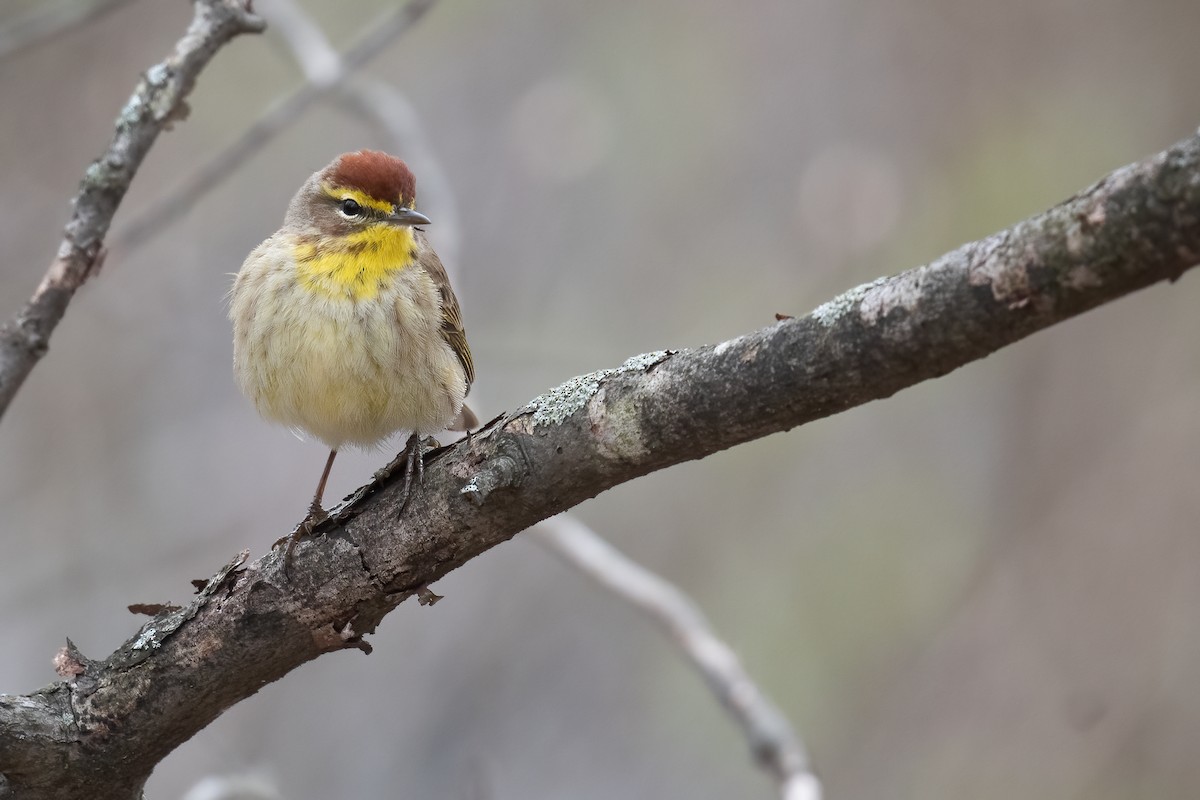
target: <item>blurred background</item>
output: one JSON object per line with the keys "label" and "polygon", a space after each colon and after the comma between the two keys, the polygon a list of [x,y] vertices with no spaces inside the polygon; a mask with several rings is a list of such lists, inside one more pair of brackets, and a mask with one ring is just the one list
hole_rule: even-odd
{"label": "blurred background", "polygon": [[[0,692],[27,693],[55,679],[50,658],[69,635],[89,657],[104,657],[139,626],[127,603],[187,600],[190,579],[209,576],[242,547],[260,556],[302,516],[326,452],[260,420],[234,385],[224,295],[248,250],[277,228],[293,190],[339,152],[366,147],[396,148],[421,175],[445,176],[421,201],[454,274],[479,372],[471,403],[485,420],[567,379],[649,350],[710,344],[800,313],[861,282],[914,266],[1056,203],[1116,167],[1161,150],[1200,124],[1200,5],[1190,0],[657,1],[443,0],[362,73],[391,83],[416,110],[427,146],[413,155],[334,101],[319,103],[176,221],[139,246],[113,249],[101,276],[83,289],[0,427]],[[619,487],[576,509],[579,517],[625,552],[688,590],[805,738],[831,798],[1193,798],[1200,794],[1200,631],[1194,623],[1200,600],[1199,280],[1191,274],[1097,310],[899,396]],[[229,775],[283,798],[772,798],[776,791],[700,679],[638,614],[520,535],[439,582],[437,607],[401,606],[371,640],[376,652],[326,655],[237,706],[163,762],[147,796],[204,798],[204,779]],[[0,60],[1,317],[27,300],[53,256],[80,175],[104,146],[139,73],[168,53],[191,17],[188,3],[133,0],[86,26]],[[113,227],[128,226],[304,79],[276,31],[234,41],[200,78],[189,119],[155,145]],[[303,4],[338,47],[346,47],[392,3]],[[350,492],[392,456],[390,451],[340,457],[327,498]],[[11,0],[0,6],[0,28],[49,3]]]}

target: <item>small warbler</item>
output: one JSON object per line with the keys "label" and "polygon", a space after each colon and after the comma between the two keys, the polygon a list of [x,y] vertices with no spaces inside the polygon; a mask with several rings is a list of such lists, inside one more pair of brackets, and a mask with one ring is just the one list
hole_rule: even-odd
{"label": "small warbler", "polygon": [[479,423],[464,401],[475,375],[457,301],[444,268],[420,227],[431,220],[415,210],[415,178],[402,160],[384,153],[366,150],[342,155],[309,178],[290,201],[282,228],[253,250],[243,264],[232,289],[229,315],[234,328],[234,372],[241,388],[263,417],[315,436],[331,449],[305,521],[309,527],[325,517],[321,501],[335,455],[345,444],[372,448],[399,430],[412,432],[405,447],[405,495],[402,508],[407,505],[413,477],[423,476],[422,438],[442,430],[468,430]]}

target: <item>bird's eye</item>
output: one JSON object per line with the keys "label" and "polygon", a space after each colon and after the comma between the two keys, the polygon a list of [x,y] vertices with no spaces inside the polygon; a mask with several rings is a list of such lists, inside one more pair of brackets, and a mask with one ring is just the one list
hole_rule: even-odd
{"label": "bird's eye", "polygon": [[362,207],[358,202],[351,198],[345,198],[340,202],[339,209],[342,214],[348,217],[356,217],[362,214]]}

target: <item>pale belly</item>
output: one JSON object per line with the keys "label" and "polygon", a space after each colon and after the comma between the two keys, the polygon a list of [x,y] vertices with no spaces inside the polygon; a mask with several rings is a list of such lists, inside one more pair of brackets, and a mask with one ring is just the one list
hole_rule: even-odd
{"label": "pale belly", "polygon": [[[294,285],[276,288],[277,295],[290,294],[301,303],[258,303],[246,326],[235,332],[235,368],[240,383],[264,417],[311,434],[335,449],[346,444],[371,446],[400,430],[427,435],[447,428],[462,406],[466,391],[464,371],[434,323],[440,323],[440,315],[416,314],[411,305],[397,313],[395,296],[381,302],[363,303],[319,298]],[[304,314],[293,313],[297,307],[304,307]]]}

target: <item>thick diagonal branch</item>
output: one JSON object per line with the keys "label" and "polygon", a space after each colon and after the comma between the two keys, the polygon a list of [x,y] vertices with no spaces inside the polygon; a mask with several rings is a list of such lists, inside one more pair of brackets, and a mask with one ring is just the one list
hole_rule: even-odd
{"label": "thick diagonal branch", "polygon": [[[573,379],[430,459],[423,486],[398,524],[398,487],[392,482],[367,487],[295,551],[288,580],[276,552],[244,566],[230,564],[189,607],[157,617],[102,663],[72,657],[74,677],[27,698],[0,696],[0,767],[13,797],[131,798],[155,763],[233,704],[324,652],[357,646],[401,600],[532,524],[638,476],[852,408],[953,370],[1049,326],[1158,281],[1175,279],[1200,260],[1200,136],[1193,136],[1157,156],[1119,170],[1054,209],[915,269],[853,289],[802,318],[788,319],[716,346],[638,356],[617,367]],[[86,777],[105,765],[104,793],[97,793]],[[55,756],[57,769],[47,774],[43,764]]]}
{"label": "thick diagonal branch", "polygon": [[262,31],[264,22],[247,10],[248,0],[195,0],[195,13],[190,25],[170,56],[147,71],[117,118],[114,137],[105,152],[88,168],[73,202],[73,212],[56,256],[37,289],[19,313],[0,328],[0,417],[35,365],[46,352],[50,336],[76,291],[96,269],[104,239],[114,214],[148,151],[161,132],[187,114],[186,100],[198,76],[218,50],[238,34]]}

